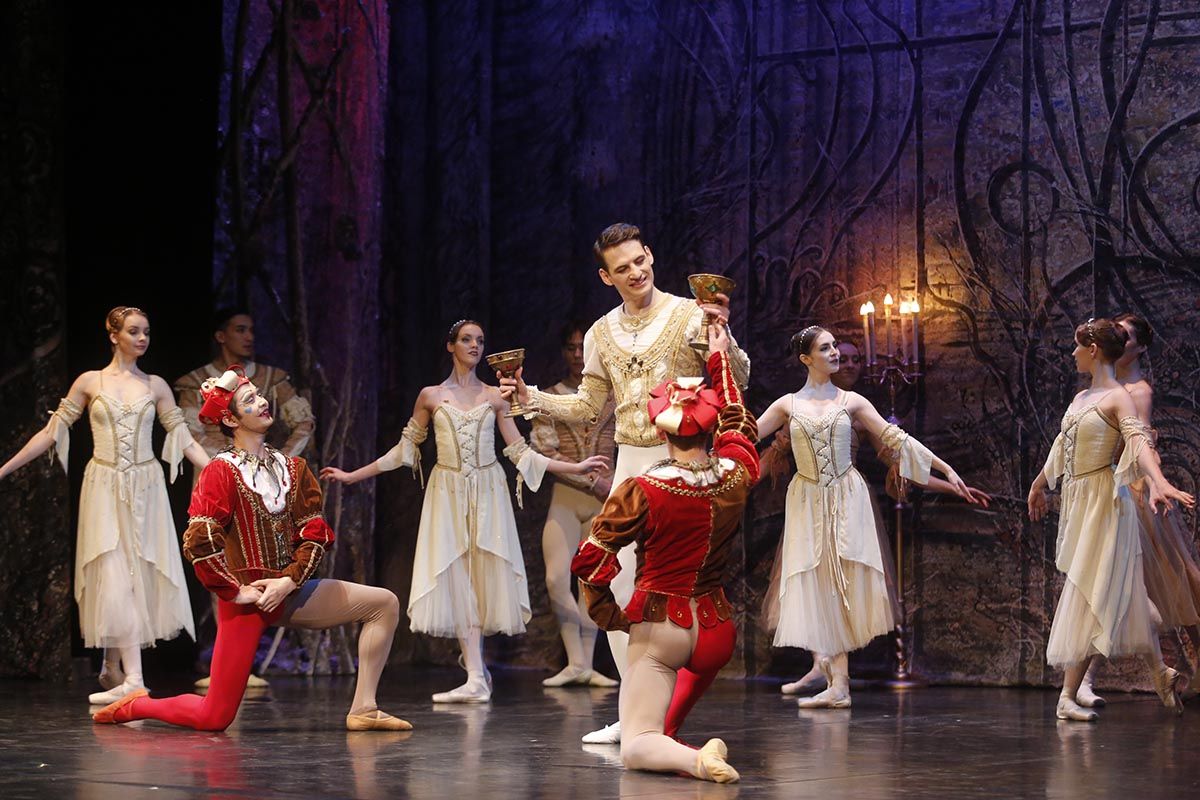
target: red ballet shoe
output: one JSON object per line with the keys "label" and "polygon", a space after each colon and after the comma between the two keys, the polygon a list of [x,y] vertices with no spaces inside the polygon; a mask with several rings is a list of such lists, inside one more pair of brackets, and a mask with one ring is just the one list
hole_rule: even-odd
{"label": "red ballet shoe", "polygon": [[93,722],[105,724],[118,724],[132,721],[132,709],[128,713],[122,714],[122,710],[131,705],[136,699],[150,696],[146,689],[138,689],[92,714]]}

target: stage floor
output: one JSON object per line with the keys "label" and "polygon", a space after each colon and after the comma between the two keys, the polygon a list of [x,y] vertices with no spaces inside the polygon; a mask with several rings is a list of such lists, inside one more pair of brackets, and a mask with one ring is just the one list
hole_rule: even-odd
{"label": "stage floor", "polygon": [[[615,747],[580,745],[580,735],[615,718],[617,690],[542,689],[539,672],[497,672],[495,698],[490,706],[433,708],[428,693],[456,685],[462,673],[445,670],[392,670],[385,674],[381,706],[413,722],[415,731],[403,734],[349,733],[342,727],[353,679],[273,678],[268,696],[244,702],[235,724],[224,734],[199,733],[151,723],[107,727],[91,723],[86,702],[87,686],[0,681],[0,798],[19,798],[330,797],[518,800],[604,798],[851,798],[1082,797],[1184,798],[1200,796],[1200,702],[1181,718],[1173,717],[1149,695],[1112,694],[1099,724],[1063,723],[1054,720],[1055,692],[1033,690],[930,688],[905,692],[857,690],[852,710],[804,712],[779,695],[777,682],[718,681],[693,714],[683,734],[695,744],[716,735],[728,742],[731,762],[743,775],[740,784],[717,786],[682,777],[623,771]],[[184,687],[159,684],[153,687],[160,696]]]}

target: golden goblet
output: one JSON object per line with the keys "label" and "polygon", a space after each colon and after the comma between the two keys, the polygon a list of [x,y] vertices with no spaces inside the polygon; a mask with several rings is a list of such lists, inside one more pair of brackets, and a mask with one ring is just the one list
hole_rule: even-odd
{"label": "golden goblet", "polygon": [[[689,286],[694,296],[702,303],[716,303],[716,294],[723,294],[728,297],[736,286],[734,281],[722,275],[703,273],[688,275]],[[708,331],[711,320],[711,315],[705,314],[700,332],[697,338],[688,343],[696,351],[704,353],[708,351]]]}
{"label": "golden goblet", "polygon": [[[513,378],[517,370],[522,366],[525,356],[525,351],[522,347],[485,356],[488,365],[506,378]],[[510,398],[510,409],[504,416],[511,418],[525,415],[528,411],[521,406],[515,390]]]}

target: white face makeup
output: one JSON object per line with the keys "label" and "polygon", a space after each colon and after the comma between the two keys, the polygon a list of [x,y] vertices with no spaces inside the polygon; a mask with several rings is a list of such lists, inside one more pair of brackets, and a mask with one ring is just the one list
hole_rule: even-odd
{"label": "white face makeup", "polygon": [[231,427],[241,427],[256,433],[264,432],[269,429],[273,421],[269,403],[266,398],[260,396],[256,387],[252,384],[246,384],[236,389],[230,410],[237,413],[228,415],[225,422]]}

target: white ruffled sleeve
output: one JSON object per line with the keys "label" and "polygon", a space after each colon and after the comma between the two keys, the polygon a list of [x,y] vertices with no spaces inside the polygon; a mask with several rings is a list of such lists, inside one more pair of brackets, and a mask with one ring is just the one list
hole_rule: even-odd
{"label": "white ruffled sleeve", "polygon": [[160,422],[167,432],[162,451],[162,459],[169,465],[169,473],[171,484],[175,481],[180,471],[180,466],[184,458],[184,450],[195,441],[191,434],[183,411],[178,406],[160,416]]}
{"label": "white ruffled sleeve", "polygon": [[922,485],[928,483],[934,454],[916,439],[894,424],[889,424],[882,433],[881,438],[883,446],[893,454],[901,476]]}
{"label": "white ruffled sleeve", "polygon": [[65,473],[67,471],[69,451],[69,429],[82,415],[83,409],[77,404],[68,398],[64,397],[55,411],[51,413],[51,419],[47,425],[54,440],[54,452]]}
{"label": "white ruffled sleeve", "polygon": [[410,467],[424,490],[424,480],[421,462],[420,446],[426,439],[428,435],[427,427],[420,425],[414,418],[410,418],[402,432],[400,441],[392,448],[375,462],[381,471],[391,471],[403,466]]}
{"label": "white ruffled sleeve", "polygon": [[1052,491],[1056,488],[1058,480],[1064,474],[1066,465],[1065,434],[1059,433],[1055,439],[1042,469],[1042,473],[1046,479],[1048,488]]}
{"label": "white ruffled sleeve", "polygon": [[551,459],[532,449],[525,440],[521,439],[509,445],[504,449],[503,454],[517,467],[517,481],[516,496],[518,507],[523,508],[522,484],[527,483],[532,491],[538,491],[549,463]]}
{"label": "white ruffled sleeve", "polygon": [[1135,416],[1126,416],[1119,421],[1119,429],[1124,441],[1124,448],[1116,467],[1114,476],[1116,489],[1129,485],[1143,476],[1138,460],[1140,454],[1145,447],[1154,448],[1152,429]]}

